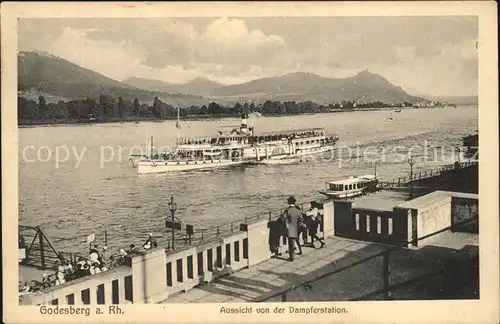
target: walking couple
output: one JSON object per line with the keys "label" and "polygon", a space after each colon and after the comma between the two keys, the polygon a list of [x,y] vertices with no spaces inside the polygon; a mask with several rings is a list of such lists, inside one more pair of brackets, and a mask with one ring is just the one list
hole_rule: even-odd
{"label": "walking couple", "polygon": [[298,239],[300,233],[302,233],[302,237],[305,243],[307,243],[307,230],[311,236],[311,244],[314,248],[314,239],[317,239],[321,244],[322,248],[324,245],[324,241],[317,236],[317,228],[320,222],[318,210],[311,203],[311,209],[306,214],[306,221],[302,215],[302,212],[298,206],[296,206],[296,201],[295,197],[291,196],[288,199],[288,207],[284,212],[285,222],[287,230],[289,254],[289,261],[293,261],[294,257],[295,243],[299,250],[299,255],[302,255],[302,247]]}

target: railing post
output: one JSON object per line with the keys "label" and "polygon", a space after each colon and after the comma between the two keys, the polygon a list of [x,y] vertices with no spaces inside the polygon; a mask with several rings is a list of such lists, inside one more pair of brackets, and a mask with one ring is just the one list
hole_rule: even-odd
{"label": "railing post", "polygon": [[389,293],[390,285],[390,281],[389,274],[390,276],[389,267],[389,252],[384,252],[383,255],[383,295],[385,300],[388,300],[390,296],[390,291]]}

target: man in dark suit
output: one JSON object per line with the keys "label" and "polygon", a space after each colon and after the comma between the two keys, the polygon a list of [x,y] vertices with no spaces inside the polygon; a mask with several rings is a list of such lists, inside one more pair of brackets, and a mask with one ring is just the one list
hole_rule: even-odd
{"label": "man in dark suit", "polygon": [[302,216],[301,210],[295,205],[296,200],[292,195],[288,199],[288,208],[284,211],[286,221],[286,225],[288,232],[289,261],[294,261],[294,256],[295,242],[299,249],[299,255],[303,254],[302,253],[302,248],[300,244],[298,239],[299,233],[299,221]]}

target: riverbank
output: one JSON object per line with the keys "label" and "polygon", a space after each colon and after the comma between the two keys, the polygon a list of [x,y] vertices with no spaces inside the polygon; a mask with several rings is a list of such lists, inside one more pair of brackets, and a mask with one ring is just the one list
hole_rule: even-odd
{"label": "riverbank", "polygon": [[[168,120],[175,120],[175,117],[170,117],[159,119],[152,117],[127,117],[126,119],[114,118],[108,118],[103,120],[91,121],[85,121],[78,119],[73,119],[69,118],[65,119],[38,120],[26,119],[18,119],[18,128],[45,127],[53,127],[84,125],[115,123],[128,123],[151,122],[162,122]],[[260,117],[283,117],[307,115],[312,115],[324,113],[345,113],[367,111],[388,111],[420,109],[441,108],[446,108],[444,107],[404,107],[400,108],[396,107],[383,107],[381,108],[365,108],[343,109],[331,109],[327,111],[317,112],[309,112],[298,114],[279,114],[263,115]],[[215,114],[211,115],[194,115],[182,116],[182,120],[191,121],[216,120],[231,118],[238,118],[240,115],[228,114]]]}

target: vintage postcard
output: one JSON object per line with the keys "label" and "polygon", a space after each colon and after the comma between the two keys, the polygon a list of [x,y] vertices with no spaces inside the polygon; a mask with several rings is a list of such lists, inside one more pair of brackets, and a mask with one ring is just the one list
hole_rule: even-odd
{"label": "vintage postcard", "polygon": [[8,323],[150,323],[442,323],[499,323],[498,95],[497,20],[494,2],[418,2],[338,2],[2,3],[2,160],[3,320]]}

